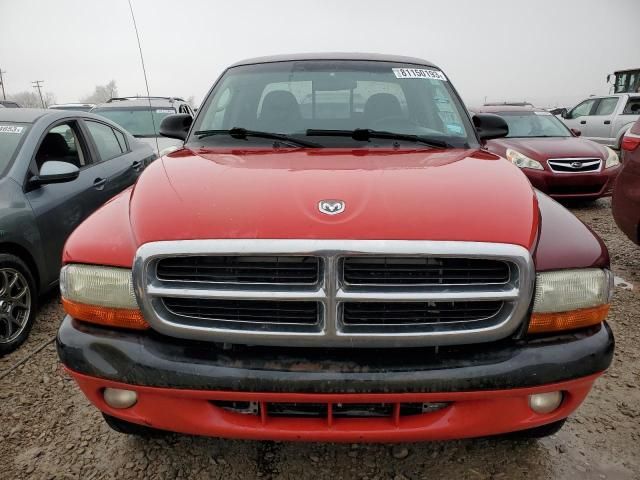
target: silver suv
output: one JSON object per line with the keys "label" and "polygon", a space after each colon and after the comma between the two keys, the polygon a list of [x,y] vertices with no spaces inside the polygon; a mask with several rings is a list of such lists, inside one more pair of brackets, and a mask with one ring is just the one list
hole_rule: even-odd
{"label": "silver suv", "polygon": [[181,98],[175,97],[117,97],[110,100],[93,108],[91,112],[102,116],[118,124],[134,136],[151,145],[154,149],[158,148],[160,155],[166,154],[181,147],[184,142],[160,136],[159,127],[163,118],[170,114],[182,113],[194,116],[193,108]]}
{"label": "silver suv", "polygon": [[583,101],[562,115],[563,121],[568,127],[579,130],[584,137],[615,149],[620,149],[620,143],[623,136],[640,116],[640,93],[632,94],[618,94],[591,97]]}

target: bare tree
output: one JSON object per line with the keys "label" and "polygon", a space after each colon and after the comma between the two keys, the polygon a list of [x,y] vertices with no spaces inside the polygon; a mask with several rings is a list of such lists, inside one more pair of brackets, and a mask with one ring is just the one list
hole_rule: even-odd
{"label": "bare tree", "polygon": [[[23,107],[28,108],[42,108],[41,100],[37,92],[28,91],[18,92],[19,93],[11,94],[7,95],[8,99],[16,102]],[[51,105],[55,103],[55,95],[50,92],[43,92],[43,98],[46,105]]]}
{"label": "bare tree", "polygon": [[117,86],[115,80],[112,80],[105,85],[100,85],[96,86],[94,91],[92,94],[85,97],[80,101],[83,103],[104,103],[110,99],[118,96],[118,91]]}

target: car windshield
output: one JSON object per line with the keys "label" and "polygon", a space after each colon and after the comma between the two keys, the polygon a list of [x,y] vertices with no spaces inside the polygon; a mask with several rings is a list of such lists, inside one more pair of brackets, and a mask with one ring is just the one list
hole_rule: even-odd
{"label": "car windshield", "polygon": [[29,129],[30,125],[22,123],[2,122],[0,120],[0,174],[3,174],[14,158],[22,141]]}
{"label": "car windshield", "polygon": [[[273,138],[257,137],[256,132],[283,135],[293,140],[313,142],[318,146],[387,146],[395,143],[412,142],[414,146],[443,145],[459,147],[477,146],[477,141],[462,103],[443,73],[434,68],[375,61],[324,61],[309,60],[267,63],[235,67],[228,69],[203,104],[196,119],[189,142],[204,144],[234,144],[252,142],[274,142]],[[244,129],[252,134],[241,136],[224,134],[233,129]],[[380,131],[399,135],[380,135]],[[368,129],[368,134],[357,133]],[[349,133],[357,131],[353,138]]]}
{"label": "car windshield", "polygon": [[175,108],[171,107],[153,107],[151,108],[142,106],[143,107],[102,107],[94,108],[91,112],[102,116],[116,123],[136,137],[153,137],[158,136],[159,125],[164,117],[175,113]]}
{"label": "car windshield", "polygon": [[509,133],[507,137],[523,138],[540,137],[568,137],[572,136],[568,128],[556,117],[549,112],[535,111],[527,112],[520,111],[516,112],[496,112],[500,116],[508,123]]}

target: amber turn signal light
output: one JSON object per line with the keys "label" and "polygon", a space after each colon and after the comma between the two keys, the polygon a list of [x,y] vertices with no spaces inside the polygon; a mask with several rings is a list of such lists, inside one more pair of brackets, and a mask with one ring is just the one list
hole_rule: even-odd
{"label": "amber turn signal light", "polygon": [[75,319],[106,326],[140,330],[148,329],[149,325],[144,319],[140,310],[136,309],[115,308],[85,304],[71,301],[63,297],[62,302],[65,312]]}
{"label": "amber turn signal light", "polygon": [[605,320],[609,310],[609,304],[605,304],[594,307],[586,308],[563,312],[537,313],[533,313],[529,324],[528,333],[542,333],[571,330],[582,328],[598,324]]}

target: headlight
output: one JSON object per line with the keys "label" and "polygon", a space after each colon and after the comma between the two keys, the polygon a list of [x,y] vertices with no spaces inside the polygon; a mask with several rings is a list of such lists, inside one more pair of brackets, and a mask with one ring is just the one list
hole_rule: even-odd
{"label": "headlight", "polygon": [[608,153],[607,160],[606,158],[605,164],[605,168],[608,168],[613,167],[619,165],[619,158],[616,152],[610,148],[609,147],[605,147]]}
{"label": "headlight", "polygon": [[75,319],[99,324],[126,328],[145,329],[149,327],[139,309],[133,289],[131,270],[122,268],[86,265],[80,264],[69,264],[62,268],[60,278],[60,285],[64,310]]}
{"label": "headlight", "polygon": [[506,158],[514,164],[520,168],[528,168],[540,170],[544,169],[542,165],[537,161],[530,158],[515,150],[507,149],[506,154]]}
{"label": "headlight", "polygon": [[575,329],[597,324],[604,320],[608,312],[611,299],[613,276],[609,270],[597,269],[574,269],[537,273],[533,310],[529,326],[529,333],[536,333]]}

